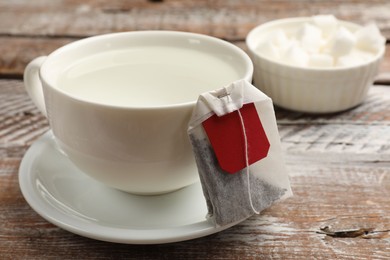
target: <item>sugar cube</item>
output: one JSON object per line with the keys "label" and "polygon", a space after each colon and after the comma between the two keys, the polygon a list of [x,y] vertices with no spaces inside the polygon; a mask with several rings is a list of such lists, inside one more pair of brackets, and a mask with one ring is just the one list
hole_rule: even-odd
{"label": "sugar cube", "polygon": [[354,46],[356,41],[354,34],[344,27],[340,27],[330,41],[330,54],[336,57],[347,55],[349,53],[350,53]]}
{"label": "sugar cube", "polygon": [[301,40],[305,37],[307,36],[311,36],[317,38],[321,38],[322,33],[320,29],[315,26],[308,23],[305,23],[304,25],[299,28],[296,34],[296,38],[299,40]]}
{"label": "sugar cube", "polygon": [[308,66],[313,67],[323,67],[321,68],[332,67],[334,64],[334,59],[331,55],[325,54],[311,54],[308,61]]}
{"label": "sugar cube", "polygon": [[296,66],[306,66],[309,58],[308,54],[296,43],[295,42],[288,47],[286,51],[283,56],[282,54],[281,61],[285,63]]}
{"label": "sugar cube", "polygon": [[280,54],[277,48],[270,40],[271,39],[266,39],[266,40],[262,42],[257,46],[256,51],[258,54],[270,59],[276,60],[280,59]]}
{"label": "sugar cube", "polygon": [[285,48],[289,43],[289,40],[286,34],[283,30],[279,29],[278,29],[270,34],[270,39],[272,43],[273,44],[277,47],[281,48]]}
{"label": "sugar cube", "polygon": [[359,48],[363,50],[374,52],[378,52],[384,45],[386,41],[386,40],[381,34],[377,26],[373,23],[370,24],[365,26],[360,29],[355,33],[356,39],[356,44],[357,48]]}
{"label": "sugar cube", "polygon": [[310,53],[318,53],[322,47],[323,45],[323,40],[320,38],[315,37],[311,36],[307,35],[309,36],[305,36],[301,41],[301,45],[304,50]]}
{"label": "sugar cube", "polygon": [[371,60],[380,49],[384,47],[386,39],[380,33],[378,27],[374,24],[370,24],[354,32],[346,23],[339,22],[333,15],[317,15],[312,17],[309,21],[296,26],[277,27],[275,30],[269,32],[258,46],[257,50],[259,54],[273,60],[276,60],[289,65],[318,68],[354,66]]}
{"label": "sugar cube", "polygon": [[296,37],[300,42],[302,48],[309,53],[318,52],[322,44],[322,33],[319,28],[310,24],[306,23],[297,31]]}
{"label": "sugar cube", "polygon": [[325,37],[326,38],[333,34],[336,30],[337,28],[339,23],[337,19],[332,15],[315,15],[317,16],[313,16],[312,18],[314,25],[318,26],[322,32],[324,38]]}

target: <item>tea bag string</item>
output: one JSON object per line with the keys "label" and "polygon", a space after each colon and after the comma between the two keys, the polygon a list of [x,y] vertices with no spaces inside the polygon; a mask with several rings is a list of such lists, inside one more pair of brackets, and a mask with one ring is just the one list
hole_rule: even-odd
{"label": "tea bag string", "polygon": [[244,141],[245,157],[246,169],[247,181],[248,185],[247,185],[249,201],[250,205],[252,209],[255,214],[259,214],[259,210],[258,212],[254,207],[251,196],[250,177],[249,164],[248,147],[248,143],[247,138],[246,131],[243,118],[241,113],[240,110],[241,109],[237,109],[238,113],[241,122],[241,126],[243,131]]}

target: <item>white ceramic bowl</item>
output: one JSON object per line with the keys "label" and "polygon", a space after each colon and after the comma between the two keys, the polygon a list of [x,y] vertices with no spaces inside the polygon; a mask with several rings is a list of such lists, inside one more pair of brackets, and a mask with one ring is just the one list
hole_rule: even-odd
{"label": "white ceramic bowl", "polygon": [[[369,88],[372,84],[377,73],[380,63],[385,51],[384,47],[369,61],[360,65],[346,67],[324,68],[317,68],[297,67],[285,64],[278,61],[272,60],[259,54],[255,51],[259,43],[270,32],[278,29],[289,30],[295,30],[305,23],[310,22],[310,17],[304,17],[300,18],[290,18],[272,21],[258,26],[251,30],[246,39],[246,43],[249,49],[251,57],[255,67],[253,76],[255,86],[272,98],[274,104],[284,108],[299,111],[313,113],[328,113],[342,111],[358,105],[364,100]],[[352,31],[356,31],[361,26],[340,20],[340,24]]]}

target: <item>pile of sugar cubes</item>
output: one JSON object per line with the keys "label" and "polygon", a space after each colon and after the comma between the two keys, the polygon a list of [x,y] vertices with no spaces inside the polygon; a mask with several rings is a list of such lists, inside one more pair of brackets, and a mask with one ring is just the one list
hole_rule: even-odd
{"label": "pile of sugar cubes", "polygon": [[309,22],[303,24],[295,30],[289,30],[277,29],[269,33],[260,43],[257,48],[258,53],[270,59],[294,66],[324,68],[354,66],[365,62],[373,58],[384,47],[386,39],[381,34],[377,26],[373,23],[360,28],[354,32],[344,26],[332,15],[318,15],[310,18]]}

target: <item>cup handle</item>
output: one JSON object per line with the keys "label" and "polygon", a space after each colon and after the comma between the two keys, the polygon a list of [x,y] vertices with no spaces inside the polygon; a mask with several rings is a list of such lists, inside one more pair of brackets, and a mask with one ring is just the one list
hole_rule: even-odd
{"label": "cup handle", "polygon": [[47,117],[47,114],[44,99],[42,85],[39,75],[39,71],[47,56],[40,56],[31,61],[26,67],[24,71],[24,84],[27,92],[32,101],[44,116]]}

